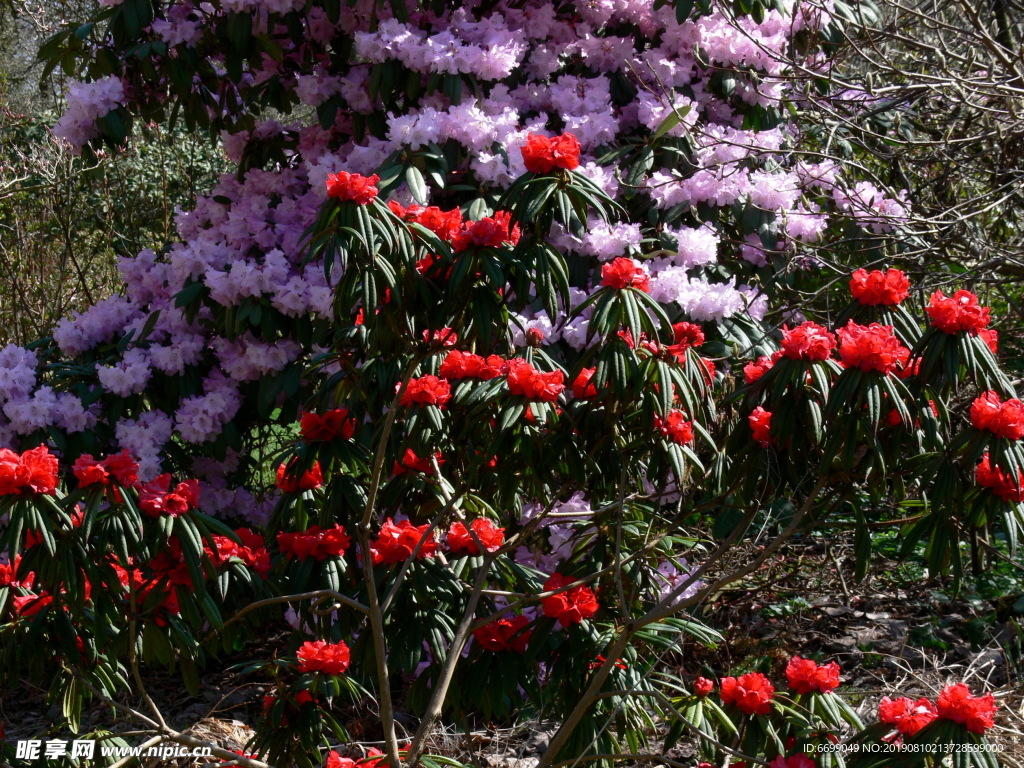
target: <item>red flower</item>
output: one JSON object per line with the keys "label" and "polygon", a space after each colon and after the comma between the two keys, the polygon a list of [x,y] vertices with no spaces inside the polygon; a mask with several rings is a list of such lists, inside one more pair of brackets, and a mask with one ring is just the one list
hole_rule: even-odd
{"label": "red flower", "polygon": [[1015,440],[1021,439],[1024,435],[1024,403],[1014,397],[1003,402],[996,391],[987,391],[974,400],[970,409],[970,416],[972,424],[976,429],[989,431],[1000,437]]}
{"label": "red flower", "polygon": [[554,138],[549,138],[538,134],[530,133],[521,150],[524,162],[528,171],[535,173],[547,173],[557,168],[568,170],[572,170],[578,167],[581,146],[574,134],[566,133]]}
{"label": "red flower", "polygon": [[910,350],[904,346],[894,334],[892,327],[873,323],[867,326],[857,325],[851,319],[845,327],[838,330],[840,362],[846,367],[854,367],[864,371],[877,371],[886,374],[902,370],[909,360]]}
{"label": "red flower", "polygon": [[429,346],[452,347],[456,345],[458,341],[458,335],[448,326],[436,331],[425,329],[422,334],[422,338]]}
{"label": "red flower", "polygon": [[485,247],[500,248],[507,244],[514,245],[518,243],[521,235],[519,225],[512,225],[510,213],[503,211],[499,211],[492,217],[487,217],[475,222],[466,222],[462,229],[452,240],[454,252],[460,252],[472,247]]}
{"label": "red flower", "polygon": [[597,389],[592,380],[596,370],[596,368],[583,368],[572,383],[573,396],[577,399],[586,399],[596,397],[598,393]]}
{"label": "red flower", "polygon": [[348,646],[342,641],[333,644],[322,640],[304,642],[297,651],[300,672],[320,672],[331,675],[341,675],[348,669],[350,662],[350,651]]}
{"label": "red flower", "polygon": [[[205,546],[203,550],[216,567],[228,565],[233,559],[237,559],[263,577],[270,570],[270,557],[261,535],[247,528],[235,529],[235,533],[242,542],[237,543],[225,536],[213,535],[215,550]],[[192,583],[189,579],[185,584]]]}
{"label": "red flower", "polygon": [[[584,585],[576,587],[542,599],[542,607],[545,615],[558,620],[559,624],[563,627],[580,623],[583,619],[592,617],[600,607],[595,594],[590,588]],[[545,592],[559,589],[567,584],[572,583],[575,579],[555,573],[546,581],[543,588]]]}
{"label": "red flower", "polygon": [[473,635],[477,642],[486,650],[497,652],[509,650],[519,653],[525,652],[533,630],[522,631],[530,622],[529,617],[522,615],[517,615],[509,618],[500,618],[485,625],[474,631]]}
{"label": "red flower", "polygon": [[410,380],[400,400],[400,405],[404,406],[419,405],[434,405],[442,407],[451,399],[451,386],[448,381],[433,375],[427,375]]}
{"label": "red flower", "polygon": [[51,454],[45,445],[25,451],[20,455],[8,449],[0,449],[0,495],[23,495],[33,493],[52,495],[56,490],[58,470],[58,459]]}
{"label": "red flower", "polygon": [[831,662],[825,665],[818,665],[814,661],[794,655],[789,662],[786,669],[786,676],[790,686],[797,694],[805,694],[813,692],[827,693],[832,691],[840,684],[840,666],[835,662]]}
{"label": "red flower", "polygon": [[378,191],[376,185],[381,179],[375,174],[369,177],[345,172],[328,175],[326,182],[328,196],[343,201],[352,201],[360,205],[367,205],[377,197]]}
{"label": "red flower", "polygon": [[0,563],[0,588],[5,587],[17,587],[32,588],[34,584],[35,574],[31,571],[22,579],[17,579],[17,573],[21,560],[17,555],[12,562]]}
{"label": "red flower", "polygon": [[714,690],[714,682],[707,678],[700,676],[693,682],[693,688],[696,695],[703,697],[708,695]]}
{"label": "red flower", "polygon": [[15,615],[20,618],[33,616],[37,614],[53,602],[53,596],[49,594],[36,595],[14,596],[10,597],[13,605]]}
{"label": "red flower", "polygon": [[327,759],[325,768],[355,768],[356,762],[350,758],[340,756],[337,751],[332,750],[329,754]]}
{"label": "red flower", "polygon": [[479,547],[470,534],[472,532],[488,552],[495,552],[504,542],[504,528],[498,528],[489,518],[477,518],[470,523],[469,529],[460,521],[454,522],[447,533],[447,543],[450,552],[455,553],[465,552],[472,556],[480,554]]}
{"label": "red flower", "polygon": [[659,416],[654,415],[654,426],[662,435],[678,445],[685,445],[692,442],[694,435],[692,422],[686,420],[686,414],[679,410],[672,410],[663,421]]}
{"label": "red flower", "polygon": [[748,417],[748,421],[752,432],[753,439],[763,447],[768,447],[771,441],[770,436],[770,428],[772,413],[758,405]]}
{"label": "red flower", "polygon": [[417,560],[435,556],[437,545],[429,524],[417,527],[407,520],[395,524],[390,517],[384,522],[377,538],[370,546],[371,557],[374,565],[402,563],[409,559],[422,539],[422,544],[417,555]]}
{"label": "red flower", "polygon": [[998,341],[999,333],[994,329],[986,329],[978,330],[978,335],[989,348],[993,355],[997,354],[998,350]]}
{"label": "red flower", "polygon": [[1018,481],[1014,482],[1011,474],[991,465],[987,453],[976,467],[976,481],[979,486],[988,488],[999,498],[1005,501],[1018,503],[1024,501],[1024,472],[1018,471]]}
{"label": "red flower", "polygon": [[926,310],[931,319],[933,325],[941,331],[951,334],[962,332],[976,334],[986,327],[990,319],[990,308],[979,306],[977,296],[966,290],[956,291],[951,297],[946,297],[942,291],[936,291],[930,298],[930,303]]}
{"label": "red flower", "polygon": [[139,508],[148,515],[154,517],[165,515],[176,517],[198,507],[199,501],[199,486],[198,481],[193,479],[178,483],[172,490],[170,474],[163,474],[139,488]]}
{"label": "red flower", "polygon": [[705,340],[705,335],[699,325],[687,322],[680,322],[673,325],[674,343],[665,347],[666,351],[673,355],[679,363],[684,361],[686,350],[701,346]]}
{"label": "red flower", "polygon": [[828,359],[836,345],[836,337],[825,328],[815,323],[808,321],[792,329],[783,326],[782,352],[784,356],[797,360],[806,360],[815,361]]}
{"label": "red flower", "polygon": [[746,364],[743,368],[745,383],[749,385],[757,381],[772,368],[775,363],[783,354],[781,350],[774,353],[770,356],[760,356],[754,361]]}
{"label": "red flower", "polygon": [[314,461],[312,466],[299,477],[295,478],[295,473],[298,463],[298,457],[291,459],[287,464],[279,464],[276,475],[276,485],[282,492],[296,492],[302,490],[310,490],[321,487],[323,481],[322,471],[318,461]]}
{"label": "red flower", "polygon": [[885,305],[896,305],[903,301],[909,294],[909,280],[904,272],[894,269],[884,271],[876,270],[869,272],[863,269],[859,269],[852,273],[850,284],[850,289],[854,298],[862,304],[870,306]]}
{"label": "red flower", "polygon": [[649,292],[649,286],[650,278],[640,266],[632,259],[625,257],[618,257],[602,266],[602,285],[618,290],[628,287],[633,287],[645,292]]}
{"label": "red flower", "polygon": [[510,393],[514,395],[519,395],[531,400],[551,402],[557,400],[564,387],[564,375],[562,371],[543,372],[536,369],[529,363],[520,359],[513,359],[508,362],[507,380]]}
{"label": "red flower", "polygon": [[750,715],[765,715],[771,712],[771,703],[775,690],[767,678],[761,673],[754,672],[745,674],[738,678],[732,677],[723,677],[720,684],[722,701],[726,704],[733,704],[741,711]]}
{"label": "red flower", "polygon": [[452,380],[467,378],[486,380],[496,378],[505,372],[506,361],[498,355],[492,355],[485,358],[475,354],[453,350],[446,355],[439,368],[438,374],[441,378]]}
{"label": "red flower", "polygon": [[920,698],[916,702],[910,698],[902,697],[892,700],[887,697],[883,697],[878,707],[878,716],[880,721],[894,726],[899,733],[905,736],[912,736],[938,717],[936,708],[927,698]]}
{"label": "red flower", "polygon": [[443,212],[438,206],[423,207],[418,205],[413,205],[408,208],[403,208],[399,203],[391,201],[387,205],[398,217],[406,221],[417,223],[431,231],[443,240],[451,241],[462,227],[463,221],[461,212],[458,208]]}
{"label": "red flower", "polygon": [[967,686],[961,683],[944,687],[937,700],[937,713],[939,718],[949,720],[966,726],[968,731],[977,734],[982,734],[994,725],[993,717],[997,709],[997,705],[992,694],[979,697],[972,696]]}
{"label": "red flower", "polygon": [[341,557],[352,543],[343,526],[336,524],[330,528],[323,529],[315,525],[304,531],[296,532],[281,532],[276,535],[281,554],[303,560],[310,558],[321,561],[329,557]]}
{"label": "red flower", "polygon": [[335,439],[349,440],[353,437],[356,425],[356,420],[350,416],[347,407],[328,411],[322,414],[308,412],[303,414],[300,421],[302,436],[307,443],[318,442],[329,442]]}
{"label": "red flower", "polygon": [[[427,474],[433,474],[433,466],[429,457],[420,458],[411,448],[406,448],[401,459],[393,464],[392,474],[396,476],[404,474],[411,471]],[[443,465],[446,461],[442,456],[441,452],[437,451],[434,455],[439,466]]]}

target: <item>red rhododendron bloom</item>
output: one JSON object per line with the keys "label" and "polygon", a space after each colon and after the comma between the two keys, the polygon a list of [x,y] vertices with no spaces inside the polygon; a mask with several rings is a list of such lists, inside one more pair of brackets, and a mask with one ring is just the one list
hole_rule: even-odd
{"label": "red rhododendron bloom", "polygon": [[999,498],[1005,501],[1018,503],[1024,501],[1024,472],[1018,472],[1018,479],[1015,483],[1011,474],[991,465],[989,456],[986,454],[976,468],[976,481],[979,486],[988,488]]}
{"label": "red rhododendron bloom", "polygon": [[373,564],[399,564],[410,558],[418,545],[423,542],[417,554],[417,560],[434,556],[438,547],[428,523],[417,527],[407,520],[395,524],[390,517],[384,522],[377,538],[370,546],[371,556]]}
{"label": "red rhododendron bloom", "polygon": [[916,702],[910,698],[902,697],[892,700],[887,697],[883,697],[878,707],[878,717],[881,722],[892,725],[901,734],[905,736],[912,736],[938,717],[935,705],[925,698],[920,698]]}
{"label": "red rhododendron bloom", "polygon": [[694,435],[692,422],[686,420],[686,415],[681,411],[672,409],[664,420],[658,416],[654,415],[654,426],[662,435],[678,445],[685,445],[692,442]]}
{"label": "red rhododendron bloom", "polygon": [[972,424],[976,429],[989,431],[998,436],[1013,440],[1021,439],[1024,435],[1024,403],[1014,397],[1003,402],[996,391],[987,391],[974,400],[970,409],[970,416]]}
{"label": "red rhododendron bloom", "polygon": [[488,552],[495,552],[504,542],[504,528],[498,528],[489,518],[477,518],[470,523],[469,529],[460,521],[454,522],[447,533],[447,545],[452,554],[465,552],[471,555],[479,555],[480,551],[470,532],[474,534]]}
{"label": "red rhododendron bloom", "polygon": [[461,212],[458,208],[446,212],[435,206],[426,207],[415,205],[405,208],[396,202],[390,201],[387,206],[400,218],[406,221],[417,223],[431,231],[443,240],[451,241],[462,228],[463,220]]}
{"label": "red rhododendron bloom", "polygon": [[978,330],[978,336],[982,339],[994,356],[998,351],[998,345],[999,333],[994,329],[986,329]]}
{"label": "red rhododendron bloom", "polygon": [[814,661],[794,655],[788,663],[785,673],[790,686],[797,694],[806,694],[814,692],[827,693],[837,688],[840,682],[840,666],[835,662],[831,662],[825,665],[818,665]]}
{"label": "red rhododendron bloom", "polygon": [[281,554],[303,560],[310,558],[321,561],[329,557],[340,557],[349,548],[351,541],[342,525],[336,524],[330,528],[323,529],[315,525],[304,531],[296,532],[281,532],[276,535]]}
{"label": "red rhododendron bloom", "polygon": [[322,414],[308,412],[303,414],[300,421],[302,437],[307,443],[318,442],[329,442],[336,439],[348,440],[353,437],[356,425],[356,420],[350,416],[347,408],[341,408],[328,411]]}
{"label": "red rhododendron bloom", "polygon": [[453,350],[446,355],[439,368],[438,374],[442,379],[457,380],[467,378],[485,380],[493,379],[502,375],[506,368],[506,361],[498,355],[482,356],[457,350]]}
{"label": "red rhododendron bloom", "polygon": [[562,371],[543,372],[536,369],[529,363],[520,359],[513,359],[508,362],[507,380],[510,393],[514,395],[519,395],[531,400],[551,402],[557,400],[564,387],[564,375]]}
{"label": "red rhododendron bloom", "polygon": [[743,369],[745,383],[749,385],[757,381],[769,370],[770,370],[777,360],[784,355],[781,350],[774,353],[770,356],[760,356],[755,361],[747,363]]}
{"label": "red rhododendron bloom", "polygon": [[518,243],[521,235],[519,224],[512,225],[510,213],[503,211],[498,211],[491,217],[487,217],[475,222],[466,222],[462,229],[452,240],[454,251],[460,252],[472,247],[485,247],[500,248],[507,244],[514,245]]}
{"label": "red rhododendron bloom", "polygon": [[[542,599],[542,607],[546,616],[556,619],[562,627],[580,623],[583,619],[592,617],[600,607],[595,594],[588,586],[581,585],[576,587]],[[546,581],[543,587],[544,591],[556,590],[576,580],[556,573]]]}
{"label": "red rhododendron bloom", "polygon": [[965,332],[976,334],[988,325],[990,318],[990,308],[979,306],[977,296],[967,290],[961,290],[948,297],[941,291],[937,291],[931,295],[929,305],[926,310],[934,326],[941,331],[951,334]]}
{"label": "red rhododendron bloom", "polygon": [[298,458],[294,458],[286,464],[278,465],[276,476],[276,486],[284,492],[296,492],[302,490],[310,490],[321,487],[323,480],[322,470],[318,461],[314,461],[312,466],[297,477]]}
{"label": "red rhododendron bloom", "polygon": [[524,163],[528,171],[535,173],[547,173],[555,169],[573,170],[578,167],[581,145],[575,136],[569,132],[554,138],[549,138],[538,134],[530,133],[521,149]]}
{"label": "red rhododendron bloom", "polygon": [[750,715],[765,715],[771,712],[771,703],[775,690],[768,679],[763,674],[755,672],[745,674],[738,678],[732,677],[721,678],[720,687],[722,703],[735,705],[740,711]]}
{"label": "red rhododendron bloom", "polygon": [[213,535],[215,549],[205,546],[204,551],[213,564],[218,567],[229,564],[233,559],[237,559],[263,577],[270,570],[270,555],[264,545],[263,536],[247,528],[235,529],[235,533],[242,542],[238,543],[225,536],[219,535]]}
{"label": "red rhododendron bloom", "polygon": [[17,587],[32,588],[35,578],[35,574],[31,571],[22,579],[17,578],[17,572],[21,561],[21,557],[15,557],[13,561],[4,563],[0,563],[0,588],[5,587]]}
{"label": "red rhododendron bloom", "polygon": [[53,602],[53,596],[49,594],[36,595],[12,596],[11,600],[13,604],[15,615],[22,618],[33,616],[37,614]]}
{"label": "red rhododendron bloom", "polygon": [[645,292],[649,292],[650,276],[633,260],[626,257],[618,257],[603,265],[601,272],[603,286],[619,290],[629,287],[633,287]]}
{"label": "red rhododendron bloom", "polygon": [[341,675],[348,669],[350,661],[350,649],[343,641],[336,643],[329,643],[323,640],[304,642],[297,651],[300,672],[320,672],[331,675]]}
{"label": "red rhododendron bloom", "polygon": [[703,697],[708,695],[714,690],[714,682],[707,678],[701,676],[696,678],[693,684],[693,688],[696,695]]}
{"label": "red rhododendron bloom", "polygon": [[938,718],[949,720],[966,726],[967,730],[976,734],[982,734],[994,725],[994,715],[998,707],[991,693],[980,697],[974,697],[967,686],[961,682],[944,688],[936,701]]}
{"label": "red rhododendron bloom", "polygon": [[533,630],[523,630],[530,622],[529,617],[522,615],[501,618],[491,622],[473,632],[474,638],[484,649],[495,652],[510,650],[517,653],[525,652]]}
{"label": "red rhododendron bloom", "polygon": [[869,272],[864,269],[859,269],[852,273],[850,284],[850,289],[853,296],[861,304],[870,306],[885,305],[896,305],[903,301],[909,294],[909,280],[904,272],[894,269],[884,271],[876,270]]}
{"label": "red rhododendron bloom", "polygon": [[863,371],[878,371],[886,375],[903,369],[909,359],[910,350],[904,346],[895,335],[892,327],[873,323],[867,326],[857,325],[851,319],[845,327],[838,329],[840,362],[846,367],[858,368]]}
{"label": "red rhododendron bloom", "polygon": [[[411,448],[407,448],[403,453],[401,460],[395,462],[392,469],[392,474],[397,476],[410,472],[418,472],[426,474],[433,474],[433,463],[429,457],[419,457]],[[439,466],[443,465],[446,461],[442,456],[441,452],[436,452],[434,456]]]}
{"label": "red rhododendron bloom", "polygon": [[781,346],[783,355],[792,359],[816,361],[829,359],[832,350],[836,347],[836,337],[825,328],[811,321],[807,321],[792,329],[784,326],[782,330],[783,337]]}
{"label": "red rhododendron bloom", "polygon": [[326,763],[326,768],[355,768],[356,764],[355,760],[347,757],[343,757],[336,751],[332,750],[329,754]]}
{"label": "red rhododendron bloom", "polygon": [[437,331],[423,330],[422,337],[424,341],[432,346],[448,347],[452,347],[456,345],[458,341],[458,334],[449,327],[445,327]]}
{"label": "red rhododendron bloom", "polygon": [[0,495],[21,495],[33,493],[52,494],[56,491],[58,468],[57,458],[51,454],[45,445],[25,451],[20,455],[9,449],[0,449]]}
{"label": "red rhododendron bloom", "polygon": [[400,400],[400,405],[404,406],[419,405],[433,405],[442,407],[452,398],[451,385],[447,380],[433,375],[427,375],[410,380]]}
{"label": "red rhododendron bloom", "polygon": [[176,517],[198,507],[199,501],[199,485],[197,480],[189,480],[179,483],[171,489],[171,474],[163,474],[139,488],[139,508],[149,516],[158,517],[162,515],[168,515]]}
{"label": "red rhododendron bloom", "polygon": [[748,421],[752,432],[752,438],[763,447],[768,447],[770,443],[770,427],[772,414],[761,406],[757,406],[748,417]]}
{"label": "red rhododendron bloom", "polygon": [[326,182],[328,196],[342,201],[351,201],[361,205],[367,205],[377,197],[378,191],[376,184],[381,180],[376,174],[367,177],[357,174],[352,174],[345,172],[328,175]]}
{"label": "red rhododendron bloom", "polygon": [[583,368],[572,383],[573,396],[577,399],[586,399],[598,396],[597,388],[593,382],[593,377],[596,371],[596,368]]}
{"label": "red rhododendron bloom", "polygon": [[674,345],[681,345],[688,348],[701,346],[705,340],[705,335],[700,325],[687,322],[680,322],[673,324]]}

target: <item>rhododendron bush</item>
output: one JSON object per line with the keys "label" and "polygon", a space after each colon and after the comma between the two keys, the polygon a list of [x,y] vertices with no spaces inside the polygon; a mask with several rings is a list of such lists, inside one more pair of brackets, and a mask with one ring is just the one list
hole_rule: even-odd
{"label": "rhododendron bush", "polygon": [[[793,533],[854,510],[860,573],[869,566],[870,523],[919,510],[903,532],[908,551],[923,541],[934,573],[960,573],[960,542],[985,530],[1015,543],[1022,525],[1024,408],[999,365],[991,314],[967,288],[935,290],[925,307],[898,262],[899,227],[908,202],[803,154],[807,140],[788,116],[807,70],[825,72],[840,20],[831,4],[653,2],[416,4],[400,2],[164,2],[108,1],[90,24],[69,28],[45,45],[42,56],[81,76],[54,131],[77,153],[120,142],[135,121],[178,120],[220,136],[238,170],[177,219],[180,242],[121,260],[126,290],[59,324],[48,340],[0,351],[0,489],[5,517],[0,593],[3,669],[28,671],[62,700],[68,725],[76,728],[84,702],[144,692],[140,666],[171,666],[194,691],[204,664],[228,654],[256,654],[253,643],[285,616],[294,629],[287,646],[238,670],[242,680],[270,685],[247,756],[220,754],[247,764],[321,765],[325,745],[349,740],[336,706],[372,698],[380,712],[383,764],[419,763],[440,720],[506,722],[535,716],[557,726],[540,764],[637,749],[653,732],[698,728],[706,756],[801,765],[792,744],[818,743],[825,729],[881,741],[902,725],[866,728],[835,693],[839,668],[794,658],[785,708],[759,672],[721,679],[717,704],[707,683],[666,682],[658,663],[685,636],[713,645],[718,635],[695,616],[701,600],[764,563]],[[957,688],[915,737],[937,744],[981,744],[992,709]],[[849,255],[849,278],[830,291],[845,309],[780,305],[795,283],[819,280],[811,255],[819,242]],[[133,713],[148,736],[191,744],[151,706]],[[723,557],[759,529],[775,536],[739,568]],[[859,263],[863,251],[895,254],[892,266]],[[812,765],[840,764],[843,754],[821,752]],[[398,712],[415,718],[408,732],[395,727]],[[969,760],[990,766],[992,753],[976,749]]]}

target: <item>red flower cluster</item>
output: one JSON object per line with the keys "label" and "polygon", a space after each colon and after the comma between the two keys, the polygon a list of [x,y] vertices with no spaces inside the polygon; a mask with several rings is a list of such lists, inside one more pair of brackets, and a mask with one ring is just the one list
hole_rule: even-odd
{"label": "red flower cluster", "polygon": [[959,290],[950,297],[945,296],[941,290],[931,294],[929,306],[925,309],[931,319],[933,325],[941,331],[951,334],[962,332],[976,334],[986,327],[990,320],[990,309],[979,305],[977,295],[965,290]]}
{"label": "red flower cluster", "polygon": [[400,405],[404,406],[419,405],[434,405],[442,408],[452,397],[451,386],[447,380],[430,374],[410,380],[400,400]]}
{"label": "red flower cluster", "polygon": [[449,551],[455,554],[464,552],[473,556],[480,554],[479,548],[469,531],[474,534],[488,552],[495,552],[504,542],[504,528],[498,528],[489,518],[477,518],[470,523],[468,531],[464,523],[457,521],[452,524],[447,535],[447,543]]}
{"label": "red flower cluster", "polygon": [[620,290],[628,287],[632,287],[644,292],[650,292],[650,276],[633,260],[626,257],[618,257],[603,265],[601,271],[602,285],[613,289]]}
{"label": "red flower cluster", "polygon": [[330,528],[324,529],[315,525],[304,531],[296,532],[282,532],[277,534],[277,540],[281,553],[288,557],[294,557],[301,561],[311,558],[321,562],[329,557],[341,557],[351,544],[351,540],[341,525],[336,524]]}
{"label": "red flower cluster", "polygon": [[113,455],[97,462],[91,454],[83,454],[73,463],[72,470],[81,488],[97,485],[109,486],[114,482],[123,487],[134,487],[138,481],[138,463],[134,461],[127,450],[123,450],[118,454]]}
{"label": "red flower cluster", "polygon": [[25,451],[20,455],[9,449],[0,449],[0,496],[13,495],[23,495],[35,493],[52,495],[56,490],[58,470],[58,459],[51,454],[45,445]]}
{"label": "red flower cluster", "polygon": [[419,224],[434,233],[441,239],[450,242],[462,228],[463,222],[461,211],[457,208],[446,212],[435,206],[424,207],[417,205],[413,205],[406,208],[391,200],[387,205],[397,216],[405,221]]}
{"label": "red flower cluster", "polygon": [[714,690],[714,682],[711,680],[702,676],[696,678],[693,684],[694,693],[699,696],[703,697],[708,695]]}
{"label": "red flower cluster", "polygon": [[861,304],[870,306],[885,305],[896,305],[903,301],[909,294],[909,280],[904,272],[894,269],[884,271],[876,270],[869,272],[864,269],[859,269],[852,273],[850,284],[850,289],[853,296]]}
{"label": "red flower cluster", "polygon": [[296,478],[295,473],[298,463],[298,457],[291,459],[287,464],[278,465],[276,474],[276,485],[282,492],[296,492],[302,490],[310,490],[320,487],[323,482],[322,470],[318,461],[314,461],[313,465],[300,476]]}
{"label": "red flower cluster", "polygon": [[447,348],[454,347],[458,342],[458,334],[449,327],[444,327],[439,330],[433,331],[428,329],[423,331],[422,336],[424,342],[434,347],[442,347]]}
{"label": "red flower cluster", "polygon": [[693,441],[694,435],[692,422],[686,420],[686,414],[679,410],[675,409],[670,412],[664,420],[657,415],[654,416],[654,426],[662,435],[678,445],[685,445]]}
{"label": "red flower cluster", "polygon": [[[400,461],[395,461],[392,470],[392,474],[396,476],[402,475],[408,472],[417,472],[427,474],[433,474],[433,467],[430,457],[420,457],[410,448],[406,448]],[[434,454],[439,466],[443,465],[446,461],[442,456],[441,452],[439,451]]]}
{"label": "red flower cluster", "polygon": [[673,355],[679,363],[685,361],[685,354],[688,349],[701,346],[705,340],[705,336],[701,327],[697,324],[686,322],[673,323],[674,343],[665,347],[666,351]]}
{"label": "red flower cluster", "polygon": [[465,222],[461,231],[456,234],[452,241],[454,252],[460,252],[472,247],[485,247],[500,248],[507,244],[516,245],[519,241],[521,234],[519,225],[512,225],[510,213],[503,211],[498,211],[491,217],[486,217],[475,222]]}
{"label": "red flower cluster", "polygon": [[754,361],[747,363],[743,369],[745,383],[749,385],[757,381],[772,368],[776,361],[783,356],[782,350],[774,352],[771,356],[760,356]]}
{"label": "red flower cluster", "polygon": [[325,768],[355,768],[356,764],[356,761],[347,757],[342,757],[337,751],[332,750],[328,755]]}
{"label": "red flower cluster", "polygon": [[450,380],[469,379],[491,380],[500,376],[505,372],[507,363],[504,359],[497,355],[492,355],[485,357],[471,353],[453,350],[446,355],[439,368],[438,375],[442,378]]}
{"label": "red flower cluster", "polygon": [[1021,439],[1024,435],[1024,403],[1015,397],[1003,402],[996,391],[987,391],[974,400],[970,409],[970,416],[972,424],[976,429],[989,431],[998,436],[1013,440]]}
{"label": "red flower cluster", "polygon": [[934,705],[926,698],[920,698],[916,702],[910,698],[902,697],[892,700],[887,697],[883,697],[878,707],[878,717],[881,722],[894,726],[899,733],[905,736],[913,736],[924,727],[937,718],[937,711]]}
{"label": "red flower cluster", "polygon": [[747,418],[752,432],[752,438],[763,447],[768,447],[771,441],[770,436],[770,429],[772,413],[758,405]]}
{"label": "red flower cluster", "polygon": [[263,577],[270,570],[270,556],[264,545],[263,536],[247,528],[235,529],[235,534],[240,538],[241,544],[237,543],[225,536],[214,534],[213,539],[216,548],[215,551],[208,546],[204,546],[204,552],[216,568],[225,565],[233,559],[237,559]]}
{"label": "red flower cluster", "polygon": [[771,703],[775,690],[766,676],[757,672],[753,672],[742,675],[738,678],[732,677],[721,678],[721,696],[723,703],[735,705],[739,710],[749,715],[765,715],[771,712]]}
{"label": "red flower cluster", "polygon": [[806,694],[814,692],[829,693],[839,686],[840,680],[840,666],[835,662],[831,662],[825,665],[818,665],[814,661],[794,655],[789,662],[785,672],[789,685],[797,694]]}
{"label": "red flower cluster", "polygon": [[829,358],[832,350],[836,347],[836,337],[825,328],[811,321],[807,321],[792,329],[784,326],[782,330],[783,337],[781,345],[783,355],[791,359],[815,361],[825,360]]}
{"label": "red flower cluster", "polygon": [[554,138],[549,138],[539,134],[530,133],[521,149],[524,162],[527,170],[534,173],[548,173],[555,169],[573,170],[579,166],[579,159],[581,148],[580,143],[572,133],[566,133]]}
{"label": "red flower cluster", "polygon": [[378,191],[376,185],[381,179],[375,174],[369,177],[345,172],[328,175],[326,182],[328,196],[342,201],[352,201],[360,205],[367,205],[377,197]]}
{"label": "red flower cluster", "polygon": [[522,615],[517,615],[510,618],[501,618],[486,625],[474,631],[473,635],[476,640],[484,649],[495,652],[509,650],[519,653],[525,652],[533,630],[522,631],[530,622],[529,617]]}
{"label": "red flower cluster", "polygon": [[507,378],[510,394],[519,395],[531,400],[550,402],[556,401],[564,388],[564,375],[562,371],[543,372],[536,369],[529,363],[521,359],[508,360]]}
{"label": "red flower cluster", "polygon": [[986,329],[978,330],[978,335],[989,348],[993,355],[997,354],[998,350],[998,345],[999,333],[994,329]]}
{"label": "red flower cluster", "polygon": [[858,368],[863,371],[877,371],[887,374],[902,370],[909,360],[910,350],[903,345],[895,335],[892,326],[882,325],[875,323],[865,326],[855,324],[851,319],[845,327],[838,330],[840,363],[846,367]]}
{"label": "red flower cluster", "polygon": [[384,522],[377,538],[370,546],[371,557],[374,565],[403,563],[410,557],[423,538],[423,543],[417,555],[417,560],[434,556],[438,545],[430,530],[430,525],[415,526],[406,519],[396,525],[390,517]]}
{"label": "red flower cluster", "polygon": [[1015,483],[1011,474],[991,465],[989,456],[986,454],[976,468],[976,481],[979,486],[988,488],[999,498],[1005,501],[1018,503],[1024,501],[1024,472],[1018,472],[1018,479]]}
{"label": "red flower cluster", "polygon": [[300,672],[320,672],[330,675],[341,675],[348,669],[350,662],[350,649],[342,640],[337,643],[329,643],[323,640],[304,642],[297,651]]}
{"label": "red flower cluster", "polygon": [[150,482],[139,487],[139,508],[148,515],[154,517],[165,515],[176,517],[198,507],[200,490],[198,480],[193,479],[178,483],[171,489],[171,474],[162,474]]}
{"label": "red flower cluster", "polygon": [[573,396],[577,399],[587,399],[597,397],[598,393],[596,386],[593,382],[593,377],[596,372],[596,367],[594,368],[583,368],[574,380],[572,386]]}
{"label": "red flower cluster", "polygon": [[356,420],[350,416],[347,408],[332,409],[322,414],[307,412],[301,416],[300,422],[302,437],[307,443],[318,442],[329,442],[336,439],[348,440],[353,437],[356,425]]}
{"label": "red flower cluster", "polygon": [[968,687],[962,683],[944,687],[936,701],[938,718],[949,720],[966,726],[967,730],[976,734],[982,734],[994,725],[993,719],[997,705],[991,693],[981,697],[973,697]]}
{"label": "red flower cluster", "polygon": [[[593,617],[600,607],[595,594],[590,588],[584,585],[576,587],[542,599],[542,607],[545,615],[557,620],[562,627],[580,623],[583,619]],[[544,585],[544,591],[550,591],[559,589],[576,580],[556,573],[551,575]]]}

